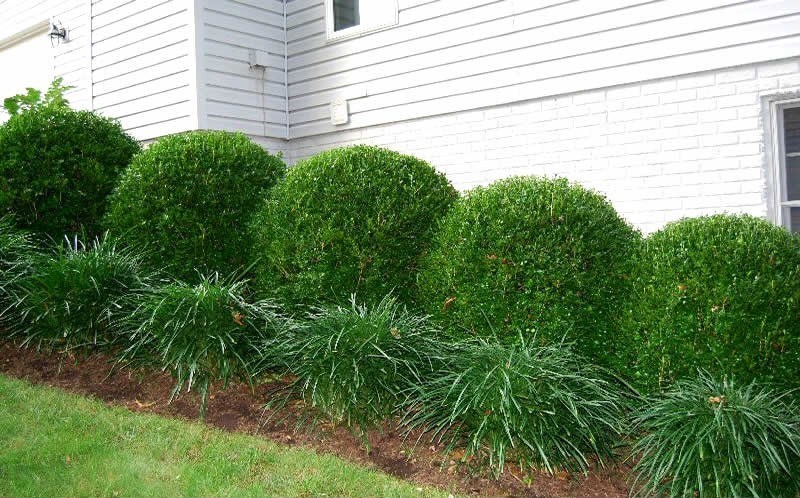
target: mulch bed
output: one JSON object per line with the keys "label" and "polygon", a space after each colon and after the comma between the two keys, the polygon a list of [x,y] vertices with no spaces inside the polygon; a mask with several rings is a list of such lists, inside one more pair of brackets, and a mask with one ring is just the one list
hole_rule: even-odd
{"label": "mulch bed", "polygon": [[[456,455],[448,456],[424,437],[417,445],[415,436],[405,439],[390,427],[368,433],[371,450],[367,450],[361,440],[346,430],[321,424],[312,431],[296,431],[296,421],[302,416],[303,407],[297,404],[288,406],[265,424],[264,404],[269,392],[279,385],[277,381],[274,385],[258,385],[253,392],[247,384],[230,385],[226,390],[213,390],[209,396],[205,423],[226,430],[258,435],[287,446],[300,446],[336,456],[420,484],[474,496],[575,497],[626,497],[629,491],[625,481],[630,469],[624,466],[596,470],[586,477],[563,474],[554,477],[543,473],[524,476],[512,465],[499,480],[473,474],[455,462]],[[99,355],[77,359],[19,348],[8,342],[0,343],[0,372],[9,376],[97,398],[109,405],[123,406],[132,411],[153,413],[169,417],[191,420],[198,420],[200,401],[196,393],[187,393],[168,403],[173,381],[167,373],[121,369],[109,376],[110,365],[108,356]]]}

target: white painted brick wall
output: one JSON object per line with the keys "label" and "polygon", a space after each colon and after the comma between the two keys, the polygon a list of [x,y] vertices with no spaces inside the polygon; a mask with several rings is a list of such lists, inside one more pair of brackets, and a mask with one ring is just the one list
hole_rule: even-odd
{"label": "white painted brick wall", "polygon": [[800,91],[800,59],[792,59],[569,95],[362,129],[290,140],[286,157],[290,163],[340,145],[363,143],[384,146],[428,160],[447,175],[459,189],[466,189],[512,175],[563,176],[604,193],[630,222],[649,233],[669,221],[683,217],[722,212],[743,212],[766,217],[767,211],[766,141],[761,97]]}

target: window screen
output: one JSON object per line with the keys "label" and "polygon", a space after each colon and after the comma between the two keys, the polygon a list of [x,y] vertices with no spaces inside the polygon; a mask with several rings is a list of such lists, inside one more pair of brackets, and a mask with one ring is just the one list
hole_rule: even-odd
{"label": "window screen", "polygon": [[325,0],[326,24],[326,33],[328,40],[342,39],[357,36],[395,25],[399,22],[397,0]]}
{"label": "window screen", "polygon": [[784,109],[784,134],[787,194],[786,200],[800,200],[800,107]]}
{"label": "window screen", "polygon": [[782,121],[783,127],[782,133],[783,151],[782,163],[784,168],[783,175],[784,180],[783,205],[786,225],[795,233],[800,232],[800,206],[798,202],[800,198],[800,107],[788,107],[783,109]]}
{"label": "window screen", "polygon": [[790,227],[793,233],[800,233],[800,208],[793,207],[789,209],[790,211],[790,220],[789,218]]}
{"label": "window screen", "polygon": [[359,0],[333,0],[334,31],[338,31],[360,25],[359,4]]}

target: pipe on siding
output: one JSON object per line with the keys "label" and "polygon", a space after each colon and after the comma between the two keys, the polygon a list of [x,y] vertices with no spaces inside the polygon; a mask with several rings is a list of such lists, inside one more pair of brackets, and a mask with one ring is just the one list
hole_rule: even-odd
{"label": "pipe on siding", "polygon": [[290,136],[290,119],[289,94],[288,87],[289,89],[288,66],[288,27],[287,0],[283,0],[284,40],[284,72],[285,94],[286,131],[286,140],[289,140]]}

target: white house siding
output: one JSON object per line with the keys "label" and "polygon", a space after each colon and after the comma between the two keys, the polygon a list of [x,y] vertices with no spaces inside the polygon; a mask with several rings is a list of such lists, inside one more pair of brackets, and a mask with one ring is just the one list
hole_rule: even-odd
{"label": "white house siding", "polygon": [[522,102],[291,140],[291,163],[334,146],[356,143],[373,143],[422,157],[447,174],[458,188],[465,189],[511,175],[560,175],[604,193],[628,220],[648,233],[677,218],[725,211],[767,216],[770,175],[764,154],[770,140],[763,121],[764,100],[775,95],[800,93],[800,57],[649,81]]}
{"label": "white house siding", "polygon": [[[346,130],[545,97],[796,56],[800,54],[800,0],[399,0],[399,24],[392,28],[326,44],[323,0],[287,0],[288,20],[290,136],[294,138],[341,130]],[[330,124],[329,103],[336,97],[349,98],[350,122],[337,128]]]}
{"label": "white house siding", "polygon": [[[66,94],[74,108],[88,108],[91,103],[89,88],[90,74],[88,53],[89,37],[89,17],[87,0],[0,0],[0,38],[5,38],[16,34],[44,21],[52,19],[61,23],[69,32],[69,42],[47,48],[52,54],[52,72],[54,77],[63,76],[65,84],[76,87]],[[4,68],[5,71],[25,71],[24,67]],[[8,96],[3,94],[0,99]]]}
{"label": "white house siding", "polygon": [[273,154],[279,154],[284,160],[288,162],[291,153],[290,150],[290,142],[284,139],[251,135],[250,137],[254,142],[259,144],[269,152]]}
{"label": "white house siding", "polygon": [[91,0],[92,38],[91,54],[93,85],[93,109],[101,114],[119,119],[122,125],[136,138],[145,140],[164,135],[197,128],[197,96],[194,68],[195,63],[194,12],[192,0]]}
{"label": "white house siding", "polygon": [[[200,83],[201,113],[200,128],[242,131],[253,136],[287,138],[287,110],[286,105],[284,3],[278,0],[197,0],[201,7],[197,35],[200,45],[198,77]],[[264,53],[266,68],[250,68],[250,53],[255,50]]]}

